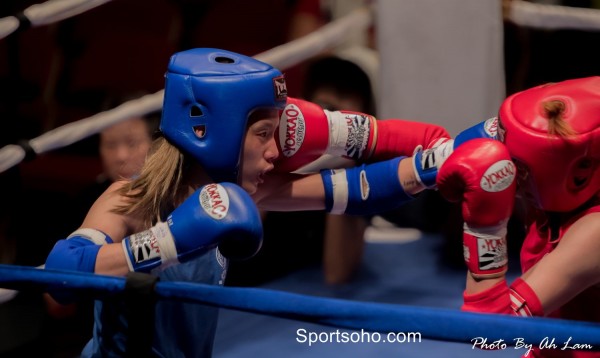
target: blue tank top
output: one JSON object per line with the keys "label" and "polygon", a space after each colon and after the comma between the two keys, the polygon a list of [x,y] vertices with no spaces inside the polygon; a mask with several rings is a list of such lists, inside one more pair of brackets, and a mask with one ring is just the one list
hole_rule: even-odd
{"label": "blue tank top", "polygon": [[[177,302],[169,300],[159,300],[156,306],[155,321],[155,329],[152,348],[153,353],[158,357],[211,357],[219,312],[217,308],[198,304]],[[124,303],[116,300],[97,300],[95,304],[95,320],[93,337],[83,350],[81,357],[122,357],[126,354],[127,342],[127,322],[123,314],[124,310]],[[225,279],[228,263],[218,250],[214,249],[195,259],[166,269],[158,274],[161,282],[192,282],[219,285],[223,285]]]}

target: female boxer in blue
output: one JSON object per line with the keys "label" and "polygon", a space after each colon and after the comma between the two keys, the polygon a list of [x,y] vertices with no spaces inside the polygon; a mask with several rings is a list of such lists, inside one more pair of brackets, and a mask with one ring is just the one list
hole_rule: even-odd
{"label": "female boxer in blue", "polygon": [[[46,262],[46,268],[89,272],[122,276],[132,271],[146,272],[159,276],[161,281],[180,281],[223,284],[227,268],[227,259],[249,257],[259,250],[262,238],[261,220],[256,204],[267,210],[327,210],[334,213],[365,214],[392,209],[435,182],[437,168],[448,153],[447,132],[439,126],[403,121],[377,125],[372,117],[360,113],[326,112],[310,103],[288,99],[283,74],[273,67],[249,57],[217,49],[194,49],[174,54],[167,69],[161,130],[162,136],[156,139],[139,177],[116,182],[94,203],[79,229],[55,245]],[[148,338],[154,355],[166,357],[210,357],[216,327],[217,309],[195,304],[162,301],[157,303],[154,336]],[[82,356],[124,356],[127,348],[127,324],[121,303],[96,302],[93,338],[85,348]],[[54,292],[54,297],[64,302],[75,298],[64,292]],[[428,148],[410,157],[417,146]],[[321,158],[343,160],[343,166]],[[318,170],[342,166],[347,169]],[[302,170],[309,174],[289,174]]]}

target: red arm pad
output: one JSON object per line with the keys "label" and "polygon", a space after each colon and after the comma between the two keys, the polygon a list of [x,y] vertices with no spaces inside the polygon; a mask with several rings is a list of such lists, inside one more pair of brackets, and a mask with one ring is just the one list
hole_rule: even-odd
{"label": "red arm pad", "polygon": [[520,316],[544,316],[544,311],[541,303],[536,294],[526,282],[520,278],[517,278],[510,288],[510,292],[511,306],[514,314]]}
{"label": "red arm pad", "polygon": [[368,162],[375,162],[389,159],[400,156],[412,156],[415,149],[419,145],[425,148],[431,147],[434,142],[441,138],[450,138],[449,133],[442,127],[437,125],[425,123],[396,119],[387,119],[385,120],[377,120],[377,134],[375,146],[373,153],[368,160]]}
{"label": "red arm pad", "polygon": [[544,316],[543,306],[536,294],[526,282],[518,277],[513,284],[508,288],[505,279],[487,290],[473,295],[463,294],[464,303],[461,310],[476,312],[511,314],[519,316]]}
{"label": "red arm pad", "polygon": [[505,280],[500,281],[500,282],[488,289],[479,293],[470,295],[465,293],[463,295],[464,304],[461,309],[467,311],[485,313],[490,313],[513,314],[509,294],[509,289]]}

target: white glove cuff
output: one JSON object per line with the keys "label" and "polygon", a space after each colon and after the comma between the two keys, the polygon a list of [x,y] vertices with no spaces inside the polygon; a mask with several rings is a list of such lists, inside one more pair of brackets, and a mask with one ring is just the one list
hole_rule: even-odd
{"label": "white glove cuff", "polygon": [[465,222],[463,228],[465,233],[466,233],[479,238],[504,238],[507,234],[507,227],[508,219],[505,219],[499,224],[495,226],[482,227],[472,228]]}
{"label": "white glove cuff", "polygon": [[166,222],[160,222],[150,229],[155,237],[158,245],[161,256],[161,263],[160,267],[163,269],[167,267],[180,263],[177,257],[177,251],[173,237]]}

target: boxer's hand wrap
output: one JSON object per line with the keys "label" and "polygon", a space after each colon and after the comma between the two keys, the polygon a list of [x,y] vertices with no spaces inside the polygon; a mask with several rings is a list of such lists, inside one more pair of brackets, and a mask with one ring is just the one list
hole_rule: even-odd
{"label": "boxer's hand wrap", "polygon": [[439,169],[446,159],[452,154],[453,150],[470,140],[479,138],[498,139],[498,119],[495,117],[479,123],[463,131],[454,139],[442,138],[438,139],[424,149],[421,145],[417,146],[413,155],[413,164],[417,178],[427,189],[434,189],[436,186],[436,178]]}
{"label": "boxer's hand wrap", "polygon": [[453,151],[454,147],[454,142],[452,139],[442,138],[433,143],[433,147],[425,150],[419,145],[415,150],[413,156],[413,167],[418,181],[425,187],[432,190],[436,185],[436,181],[439,169]]}
{"label": "boxer's hand wrap", "polygon": [[516,190],[516,169],[505,146],[498,141],[487,139],[473,139],[456,148],[440,169],[437,179],[438,189],[447,200],[462,203],[462,213],[465,228],[463,236],[464,256],[467,266],[473,277],[477,279],[496,277],[503,275],[507,271],[506,226],[512,212]]}
{"label": "boxer's hand wrap", "polygon": [[218,246],[225,257],[239,259],[251,257],[258,252],[262,243],[262,226],[258,210],[249,195],[240,186],[230,183],[204,185],[182,203],[166,220],[145,231],[125,238],[122,245],[131,271],[148,272],[158,267],[162,269],[172,265],[190,260]]}
{"label": "boxer's hand wrap", "polygon": [[[150,229],[127,237],[122,241],[123,249],[126,254],[127,263],[130,271],[135,271],[148,272],[158,266],[165,268],[179,263],[174,239],[166,223],[161,222]],[[207,250],[214,246],[206,245]]]}
{"label": "boxer's hand wrap", "polygon": [[491,277],[495,277],[505,273],[507,269],[508,260],[506,236],[508,217],[497,225],[485,227],[471,228],[466,219],[463,228],[463,251],[465,262],[473,276],[478,278]]}
{"label": "boxer's hand wrap", "polygon": [[403,191],[398,174],[398,166],[403,157],[377,163],[365,164],[353,168],[321,171],[322,178],[325,190],[325,201],[326,211],[336,214],[342,214],[365,215],[388,211],[396,208],[405,202],[413,198]]}

